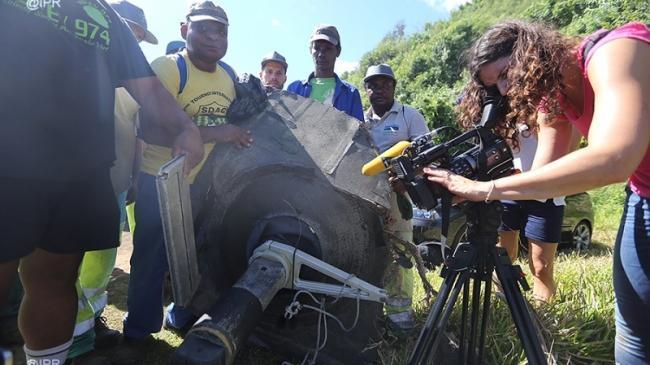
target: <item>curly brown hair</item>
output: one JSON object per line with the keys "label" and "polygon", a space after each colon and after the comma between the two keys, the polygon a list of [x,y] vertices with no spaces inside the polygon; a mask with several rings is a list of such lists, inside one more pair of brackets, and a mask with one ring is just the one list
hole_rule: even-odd
{"label": "curly brown hair", "polygon": [[572,60],[573,50],[578,41],[574,38],[566,37],[545,24],[520,21],[508,21],[493,26],[478,39],[468,53],[468,67],[470,74],[470,80],[465,88],[463,97],[458,107],[460,125],[466,129],[473,128],[482,116],[482,101],[486,93],[486,88],[478,77],[481,67],[504,57],[510,57],[507,74],[508,89],[507,94],[507,109],[505,118],[494,127],[494,132],[505,138],[514,148],[518,148],[517,136],[518,132],[517,124],[525,124],[530,131],[537,130],[536,115],[539,108],[543,107],[546,112],[553,115],[562,114],[557,97],[563,92],[562,71],[566,63]]}

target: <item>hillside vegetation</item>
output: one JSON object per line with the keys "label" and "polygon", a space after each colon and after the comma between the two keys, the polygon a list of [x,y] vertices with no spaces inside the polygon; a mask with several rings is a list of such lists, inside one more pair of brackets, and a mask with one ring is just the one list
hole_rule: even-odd
{"label": "hillside vegetation", "polygon": [[487,27],[500,21],[508,19],[525,19],[549,22],[568,35],[585,35],[601,28],[611,28],[633,20],[650,23],[650,2],[646,0],[476,0],[453,12],[448,20],[427,24],[423,31],[408,36],[404,34],[404,24],[398,24],[374,49],[363,56],[358,69],[342,76],[363,90],[362,79],[369,65],[384,63],[391,65],[398,80],[396,99],[420,109],[431,127],[446,125],[455,125],[454,110],[455,101],[465,81],[463,54]]}

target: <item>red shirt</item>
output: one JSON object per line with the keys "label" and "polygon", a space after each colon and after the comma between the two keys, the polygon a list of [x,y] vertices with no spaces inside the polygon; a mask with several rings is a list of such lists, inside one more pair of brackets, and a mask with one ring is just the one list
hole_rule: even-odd
{"label": "red shirt", "polygon": [[[585,56],[586,62],[582,59],[584,48],[591,38],[597,36],[606,30],[601,30],[585,38],[581,44],[576,55],[579,64],[582,70],[584,81],[584,105],[581,113],[576,111],[569,105],[560,99],[560,103],[567,119],[573,123],[583,136],[587,136],[592,121],[594,110],[594,92],[589,80],[586,69],[594,53],[602,46],[608,42],[616,39],[625,38],[636,39],[650,44],[650,28],[641,23],[635,22],[626,24],[611,31],[596,43]],[[629,185],[632,191],[643,197],[650,197],[650,150],[646,150],[645,156],[629,179]]]}

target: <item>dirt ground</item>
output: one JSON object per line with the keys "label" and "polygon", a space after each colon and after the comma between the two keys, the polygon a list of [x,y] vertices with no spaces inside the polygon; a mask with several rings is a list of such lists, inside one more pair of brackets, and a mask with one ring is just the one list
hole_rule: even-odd
{"label": "dirt ground", "polygon": [[[118,251],[115,266],[107,288],[109,304],[105,310],[104,315],[110,328],[116,329],[122,331],[123,326],[122,322],[127,311],[126,301],[130,271],[130,259],[133,248],[132,237],[129,232],[123,232],[122,241]],[[153,339],[146,344],[143,350],[146,355],[142,364],[164,364],[171,353],[183,341],[177,334],[163,329],[160,333],[154,334]],[[120,351],[120,347],[99,354],[110,357],[113,351]],[[167,293],[166,297],[169,302],[172,293]]]}
{"label": "dirt ground", "polygon": [[117,269],[119,269],[123,272],[128,274],[130,271],[130,259],[131,253],[133,249],[132,241],[132,237],[130,232],[124,232],[122,236],[122,242],[118,250],[115,267]]}

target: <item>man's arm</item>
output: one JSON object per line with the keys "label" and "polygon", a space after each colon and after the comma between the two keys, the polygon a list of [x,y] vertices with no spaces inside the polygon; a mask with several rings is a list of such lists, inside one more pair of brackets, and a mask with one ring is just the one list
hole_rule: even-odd
{"label": "man's arm", "polygon": [[[409,139],[411,141],[417,137],[426,134],[430,132],[425,119],[423,115],[416,109],[411,107],[405,107],[404,111],[405,117],[409,123],[408,128]],[[410,114],[407,118],[406,113],[411,109],[412,109]]]}
{"label": "man's arm", "polygon": [[177,104],[175,100],[163,86],[156,76],[151,76],[124,81],[124,86],[141,106],[141,137],[145,142],[159,145],[172,147],[174,156],[183,153],[187,154],[188,160],[186,171],[197,165],[202,159],[204,154],[203,145],[198,128],[187,115]]}
{"label": "man's arm", "polygon": [[199,127],[199,129],[203,142],[208,143],[232,143],[239,148],[248,148],[253,142],[250,130],[246,130],[231,124],[221,124],[223,125]]}
{"label": "man's arm", "polygon": [[359,91],[355,88],[354,89],[352,96],[351,110],[350,111],[352,116],[354,117],[360,121],[364,122],[364,117],[363,108]]}

